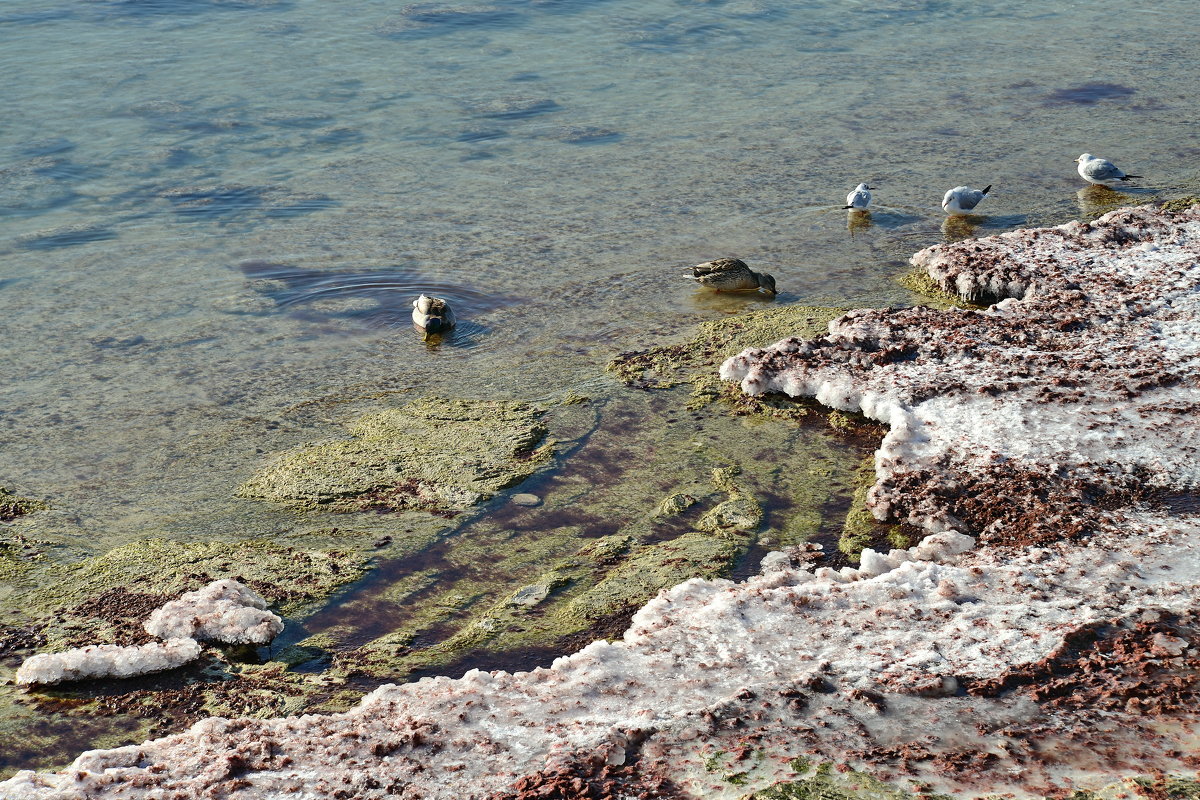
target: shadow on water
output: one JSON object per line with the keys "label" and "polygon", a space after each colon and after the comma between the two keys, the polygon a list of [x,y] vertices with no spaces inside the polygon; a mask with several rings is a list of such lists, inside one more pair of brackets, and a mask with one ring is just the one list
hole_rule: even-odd
{"label": "shadow on water", "polygon": [[1100,82],[1090,82],[1082,85],[1060,89],[1047,94],[1043,104],[1049,107],[1075,105],[1094,105],[1101,101],[1123,99],[1136,93],[1135,89],[1117,84]]}

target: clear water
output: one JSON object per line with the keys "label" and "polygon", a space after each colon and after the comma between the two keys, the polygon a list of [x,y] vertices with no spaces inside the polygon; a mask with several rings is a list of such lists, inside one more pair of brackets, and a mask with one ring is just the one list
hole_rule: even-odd
{"label": "clear water", "polygon": [[[680,265],[735,254],[776,275],[781,303],[898,304],[911,299],[892,280],[913,250],[972,230],[944,227],[939,198],[950,186],[994,184],[978,233],[1063,221],[1102,209],[1112,198],[1082,189],[1072,161],[1083,150],[1108,157],[1166,194],[1200,188],[1200,135],[1193,99],[1200,72],[1194,2],[869,0],[775,3],[759,0],[502,0],[462,4],[271,0],[5,0],[0,6],[0,329],[0,483],[51,501],[57,509],[31,524],[70,559],[149,534],[249,537],[288,528],[292,516],[229,496],[269,451],[337,432],[345,399],[408,391],[535,398],[573,389],[612,385],[598,370],[616,352],[643,347],[696,321],[758,305],[761,299],[700,294],[678,276]],[[408,324],[409,302],[421,290],[449,297],[464,322],[441,344],[425,344]],[[849,226],[842,198],[860,180],[878,188],[870,226]]]}

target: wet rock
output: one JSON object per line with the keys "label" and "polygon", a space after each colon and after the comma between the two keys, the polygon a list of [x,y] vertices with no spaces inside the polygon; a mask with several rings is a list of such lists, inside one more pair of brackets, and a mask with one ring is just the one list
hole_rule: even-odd
{"label": "wet rock", "polygon": [[523,506],[532,507],[539,505],[542,500],[537,495],[529,493],[519,493],[512,496],[510,500],[512,503]]}
{"label": "wet rock", "polygon": [[665,517],[678,515],[696,503],[697,499],[692,495],[679,492],[670,494],[660,502],[655,512],[655,516]]}
{"label": "wet rock", "polygon": [[282,454],[239,488],[237,495],[309,507],[325,505],[336,511],[414,508],[435,511],[459,511],[488,498],[501,489],[518,484],[550,459],[551,445],[539,446],[547,431],[537,419],[541,412],[524,404],[508,402],[429,399],[362,417],[350,430],[354,438],[305,445]]}
{"label": "wet rock", "polygon": [[19,496],[13,493],[8,488],[0,487],[0,521],[9,521],[21,516],[49,508],[48,504],[43,501]]}

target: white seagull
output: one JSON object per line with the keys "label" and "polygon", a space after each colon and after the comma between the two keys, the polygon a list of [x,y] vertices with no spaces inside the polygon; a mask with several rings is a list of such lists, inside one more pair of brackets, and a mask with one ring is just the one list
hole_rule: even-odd
{"label": "white seagull", "polygon": [[1142,177],[1137,175],[1128,175],[1118,168],[1110,161],[1084,153],[1075,160],[1078,164],[1078,174],[1090,183],[1111,187],[1119,183]]}
{"label": "white seagull", "polygon": [[862,210],[866,210],[870,203],[872,198],[870,191],[873,187],[869,187],[866,183],[859,183],[856,188],[847,195],[845,209]]}
{"label": "white seagull", "polygon": [[947,214],[956,215],[966,214],[973,211],[986,196],[992,187],[990,184],[983,189],[979,190],[964,186],[958,186],[947,191],[942,202],[942,208]]}

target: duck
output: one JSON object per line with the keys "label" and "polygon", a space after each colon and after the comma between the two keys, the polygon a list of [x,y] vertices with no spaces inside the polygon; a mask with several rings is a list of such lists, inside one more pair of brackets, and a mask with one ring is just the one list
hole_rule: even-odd
{"label": "duck", "polygon": [[993,185],[990,184],[980,191],[966,186],[957,186],[947,191],[942,202],[942,208],[947,214],[954,215],[966,214],[974,210],[986,197]]}
{"label": "duck", "polygon": [[770,274],[752,271],[743,260],[733,258],[723,258],[695,265],[685,275],[705,287],[718,291],[750,291],[761,290],[771,297],[776,296],[777,292],[774,278]]}
{"label": "duck", "polygon": [[438,333],[448,330],[454,326],[456,321],[454,314],[446,300],[442,298],[432,297],[421,294],[413,303],[412,319],[415,325],[427,334]]}
{"label": "duck", "polygon": [[1125,173],[1108,160],[1094,156],[1088,153],[1084,153],[1075,160],[1078,165],[1077,170],[1080,176],[1091,184],[1111,187],[1123,182],[1143,177],[1138,175],[1130,175]]}
{"label": "duck", "polygon": [[868,186],[865,182],[857,185],[857,187],[847,195],[845,209],[860,210],[866,210],[870,203],[872,198],[870,191],[874,188]]}

